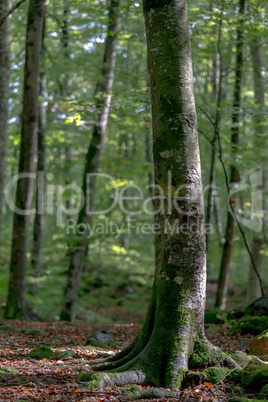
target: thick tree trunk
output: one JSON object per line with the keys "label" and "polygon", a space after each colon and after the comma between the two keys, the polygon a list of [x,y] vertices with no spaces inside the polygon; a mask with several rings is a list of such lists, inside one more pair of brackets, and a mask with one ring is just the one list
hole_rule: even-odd
{"label": "thick tree trunk", "polygon": [[[262,186],[263,194],[263,211],[266,211],[265,199],[266,195],[265,193],[267,184],[267,154],[266,131],[265,120],[262,112],[265,106],[265,73],[263,51],[263,46],[260,38],[254,38],[250,44],[252,59],[253,72],[254,92],[255,104],[257,109],[254,118],[256,137],[262,151],[262,161],[261,163],[263,171],[263,182]],[[260,283],[253,266],[251,262],[249,272],[249,276],[247,292],[247,301],[249,305],[251,303],[262,295]],[[263,257],[261,253],[264,247],[265,241],[263,234],[257,235],[256,233],[253,238],[252,253],[256,269],[261,276]]]}
{"label": "thick tree trunk", "polygon": [[[9,90],[10,68],[10,58],[9,54],[10,50],[10,16],[4,20],[6,21],[0,26],[0,38],[1,36],[0,45],[0,97],[1,101],[0,110],[0,176],[0,233],[1,235],[2,218],[3,198],[4,186],[6,174],[6,165],[7,143],[7,131],[8,109]],[[0,21],[2,21],[6,16],[11,7],[11,0],[4,0],[0,2]]]}
{"label": "thick tree trunk", "polygon": [[[232,127],[232,135],[231,140],[233,159],[237,151],[237,146],[239,142],[239,135],[240,113],[241,104],[242,82],[243,64],[244,42],[244,27],[245,23],[244,20],[247,9],[247,0],[240,0],[240,10],[239,10],[241,18],[237,32],[236,68],[235,71],[235,82],[233,106]],[[232,251],[235,226],[235,218],[228,207],[228,213],[225,234],[225,242],[223,248],[216,298],[215,307],[218,307],[223,310],[226,308],[226,301],[227,297],[229,273]],[[230,183],[238,183],[240,179],[238,170],[236,166],[231,165]],[[235,209],[236,200],[234,197],[231,201],[234,205]]]}
{"label": "thick tree trunk", "polygon": [[29,6],[27,28],[24,81],[23,111],[19,165],[19,174],[26,174],[28,177],[23,178],[18,181],[16,193],[16,207],[20,209],[14,212],[13,233],[10,266],[10,274],[8,295],[5,316],[7,318],[18,318],[26,315],[25,303],[26,273],[26,262],[27,243],[29,222],[33,193],[33,178],[28,176],[33,174],[35,170],[34,161],[36,152],[38,125],[38,104],[40,59],[42,38],[44,8],[45,0],[31,0]]}
{"label": "thick tree trunk", "polygon": [[[109,19],[102,70],[102,80],[97,84],[95,94],[96,119],[97,123],[94,127],[91,141],[86,158],[86,162],[83,179],[82,189],[85,196],[85,202],[83,207],[80,212],[78,219],[78,224],[83,223],[90,224],[91,220],[90,212],[93,203],[96,177],[90,177],[90,183],[88,186],[88,178],[90,174],[97,173],[99,166],[100,155],[107,125],[111,101],[115,67],[116,57],[116,46],[120,23],[120,0],[112,0],[109,12]],[[60,316],[62,320],[73,321],[75,318],[75,306],[78,295],[79,284],[85,257],[86,256],[89,242],[87,238],[82,237],[79,246],[75,246],[71,253],[71,257],[64,297],[62,311]]]}
{"label": "thick tree trunk", "polygon": [[132,345],[114,357],[101,364],[92,365],[94,370],[102,370],[113,369],[111,375],[98,373],[92,375],[91,386],[130,383],[142,383],[176,389],[180,386],[188,365],[194,367],[214,364],[225,359],[222,353],[208,343],[204,337],[203,322],[205,301],[206,267],[205,223],[199,149],[194,96],[191,53],[186,1],[182,0],[151,1],[144,0],[144,4],[151,94],[153,131],[153,150],[156,200],[155,198],[156,226],[155,252],[156,260],[155,277],[151,300],[144,326]]}

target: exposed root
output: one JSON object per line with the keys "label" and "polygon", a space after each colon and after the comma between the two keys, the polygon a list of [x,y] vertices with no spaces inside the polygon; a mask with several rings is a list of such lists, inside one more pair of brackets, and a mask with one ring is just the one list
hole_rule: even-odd
{"label": "exposed root", "polygon": [[214,346],[206,339],[204,335],[198,335],[195,341],[195,345],[193,354],[191,355],[189,363],[189,367],[195,369],[207,366],[216,366],[225,365],[229,368],[234,369],[239,369],[241,368],[238,363],[237,363],[229,356],[225,353],[219,348]]}
{"label": "exposed root", "polygon": [[160,398],[169,398],[171,397],[180,399],[181,392],[169,391],[164,389],[154,388],[148,388],[146,389],[145,389],[129,393],[122,393],[121,396],[123,398],[134,399],[138,399],[143,398],[141,399],[149,398],[147,399],[155,398],[159,399]]}
{"label": "exposed root", "polygon": [[122,386],[130,384],[141,384],[141,385],[146,383],[146,375],[141,370],[132,368],[132,370],[115,373],[92,373],[91,377],[87,386],[87,388],[97,388],[101,390],[107,386]]}

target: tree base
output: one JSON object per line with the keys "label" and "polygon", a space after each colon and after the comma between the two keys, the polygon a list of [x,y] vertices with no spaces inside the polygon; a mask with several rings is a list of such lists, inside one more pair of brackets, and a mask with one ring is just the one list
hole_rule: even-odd
{"label": "tree base", "polygon": [[[128,353],[124,350],[117,355],[92,363],[91,369],[95,371],[105,371],[98,373],[90,373],[88,387],[92,387],[102,389],[106,386],[122,386],[130,384],[148,385],[152,386],[168,388],[175,390],[179,390],[185,377],[188,367],[186,369],[184,363],[187,356],[181,350],[177,349],[177,354],[172,354],[174,359],[163,367],[163,361],[166,356],[161,357],[160,355],[151,353],[149,344],[141,351],[137,354],[139,341],[134,346],[130,345],[128,348]],[[188,366],[192,369],[201,369],[207,366],[226,366],[233,369],[239,369],[240,367],[233,359],[218,348],[210,344],[202,334],[196,335],[194,349],[190,357],[187,358]]]}

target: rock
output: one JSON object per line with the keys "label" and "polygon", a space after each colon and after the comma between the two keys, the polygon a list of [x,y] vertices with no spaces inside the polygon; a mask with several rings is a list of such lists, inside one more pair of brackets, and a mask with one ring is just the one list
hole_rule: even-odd
{"label": "rock", "polygon": [[[87,346],[88,345],[98,346],[100,345],[96,343],[107,343],[112,342],[113,338],[111,334],[110,334],[108,330],[97,330],[92,333],[86,341],[85,345]],[[101,345],[100,347],[102,347]]]}
{"label": "rock", "polygon": [[27,356],[37,360],[41,360],[46,358],[46,359],[54,356],[54,355],[53,351],[49,348],[45,346],[40,346],[42,347],[35,348],[30,351],[27,355]]}
{"label": "rock", "polygon": [[63,359],[64,358],[75,358],[77,357],[77,353],[75,351],[71,350],[66,350],[62,352],[59,356],[59,358]]}
{"label": "rock", "polygon": [[268,316],[268,297],[261,297],[257,299],[252,303],[251,303],[249,307],[251,310],[251,315],[262,316]]}
{"label": "rock", "polygon": [[19,332],[26,334],[27,335],[43,336],[46,334],[42,331],[38,329],[24,329]]}
{"label": "rock", "polygon": [[260,398],[265,399],[263,400],[268,400],[268,384],[264,386],[261,390],[260,394]]}
{"label": "rock", "polygon": [[260,360],[256,358],[246,365],[246,366],[242,371],[242,375],[241,375],[243,387],[249,392],[259,393],[260,390],[267,384],[268,384],[268,364],[266,364]]}
{"label": "rock", "polygon": [[266,330],[254,339],[249,345],[249,349],[250,353],[256,356],[266,356],[267,361],[268,359],[268,330]]}
{"label": "rock", "polygon": [[260,334],[268,328],[268,316],[250,316],[248,315],[238,320],[238,322],[231,327],[231,332],[234,334],[240,333],[243,334],[251,334],[256,335]]}
{"label": "rock", "polygon": [[206,381],[211,383],[214,384],[222,381],[225,377],[230,371],[231,370],[225,367],[208,367],[204,372]]}
{"label": "rock", "polygon": [[17,332],[17,330],[13,327],[5,324],[1,324],[0,327],[0,332]]}

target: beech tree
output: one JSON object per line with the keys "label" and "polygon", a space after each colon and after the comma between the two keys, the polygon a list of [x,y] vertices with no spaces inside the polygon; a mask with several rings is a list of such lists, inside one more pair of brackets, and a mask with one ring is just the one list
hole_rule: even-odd
{"label": "beech tree", "polygon": [[[103,143],[108,120],[111,101],[116,59],[116,46],[120,23],[120,0],[112,0],[109,9],[109,22],[107,28],[107,32],[103,62],[101,73],[101,80],[97,83],[94,97],[96,112],[95,123],[93,130],[92,138],[87,153],[82,186],[85,202],[80,212],[77,224],[90,224],[91,220],[91,216],[90,211],[93,205],[96,177],[91,178],[89,190],[87,189],[88,183],[88,175],[93,174],[98,172],[101,150]],[[67,276],[67,282],[64,295],[63,306],[60,316],[62,320],[70,321],[74,321],[75,317],[75,307],[78,294],[79,284],[85,258],[88,250],[89,240],[81,236],[81,240],[78,246],[74,246],[70,251],[71,255],[71,259]],[[89,205],[86,203],[89,199]]]}
{"label": "beech tree", "polygon": [[10,41],[10,16],[6,18],[6,17],[11,6],[11,0],[4,0],[0,2],[0,74],[0,97],[1,101],[0,114],[0,184],[0,234],[1,232],[2,213],[3,201],[3,194],[6,172],[6,165],[7,131],[8,109],[9,88],[10,68],[10,57],[9,53]]}
{"label": "beech tree", "polygon": [[14,213],[12,244],[10,264],[10,271],[8,295],[5,313],[5,318],[21,318],[26,316],[26,304],[25,300],[26,286],[26,266],[27,262],[26,258],[29,221],[30,216],[29,211],[31,207],[33,195],[33,176],[35,165],[35,158],[37,146],[38,118],[38,105],[40,60],[41,50],[43,21],[45,0],[31,0],[29,5],[27,27],[25,60],[24,81],[23,104],[21,138],[19,163],[18,174],[26,174],[26,177],[19,179],[17,185],[15,202],[17,209]]}
{"label": "beech tree", "polygon": [[112,384],[141,383],[175,389],[179,388],[188,367],[196,368],[219,363],[224,361],[232,366],[236,364],[206,340],[203,327],[206,281],[206,257],[203,198],[193,81],[191,51],[187,12],[187,2],[183,0],[143,0],[147,40],[147,55],[151,94],[153,137],[153,151],[155,182],[155,218],[156,222],[155,251],[156,267],[151,299],[146,319],[140,334],[129,347],[113,357],[101,362],[97,362],[91,367],[97,371],[104,370],[109,372],[103,373],[93,373],[90,386],[103,386]]}

